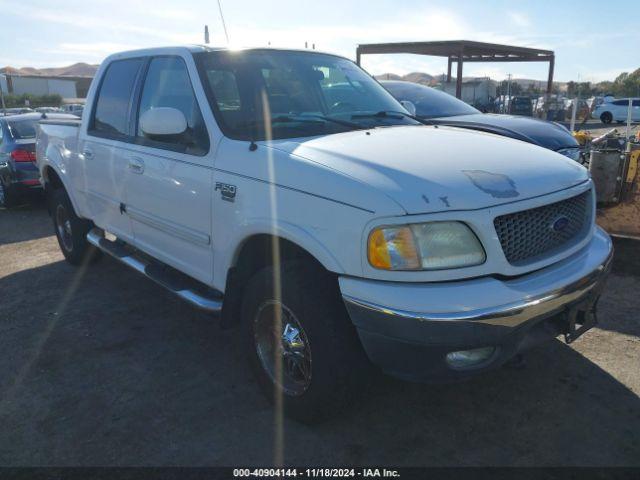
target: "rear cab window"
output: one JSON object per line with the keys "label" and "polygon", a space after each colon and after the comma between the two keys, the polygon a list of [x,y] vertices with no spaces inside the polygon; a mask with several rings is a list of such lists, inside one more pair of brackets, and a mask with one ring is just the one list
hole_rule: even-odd
{"label": "rear cab window", "polygon": [[129,122],[132,96],[137,79],[144,61],[141,57],[114,61],[108,66],[101,83],[95,104],[94,112],[87,132],[92,135],[116,139],[126,139],[130,133]]}

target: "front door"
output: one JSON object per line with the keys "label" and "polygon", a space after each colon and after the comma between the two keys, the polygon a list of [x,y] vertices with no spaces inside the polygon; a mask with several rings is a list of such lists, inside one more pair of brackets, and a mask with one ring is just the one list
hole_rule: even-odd
{"label": "front door", "polygon": [[[141,91],[135,130],[136,140],[130,147],[126,161],[128,172],[126,212],[132,223],[136,246],[162,261],[199,280],[211,283],[213,271],[212,229],[212,189],[213,167],[212,157],[209,153],[209,138],[184,60],[176,56],[164,56],[151,59]],[[187,129],[184,134],[178,136],[149,138],[139,127],[139,119],[146,111],[159,107],[170,107],[182,111],[187,121]]]}
{"label": "front door", "polygon": [[143,59],[126,59],[111,63],[105,73],[97,94],[97,100],[94,113],[87,125],[87,132],[82,134],[79,144],[79,159],[85,164],[86,180],[86,195],[91,217],[96,225],[129,242],[133,239],[131,223],[128,217],[123,214],[123,206],[126,202],[127,165],[126,148],[131,138],[129,125],[131,102],[135,85],[143,65]]}

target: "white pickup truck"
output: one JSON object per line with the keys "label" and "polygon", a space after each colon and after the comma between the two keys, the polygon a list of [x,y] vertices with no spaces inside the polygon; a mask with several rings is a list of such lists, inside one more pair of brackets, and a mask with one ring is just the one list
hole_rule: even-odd
{"label": "white pickup truck", "polygon": [[179,47],[133,51],[112,55],[102,64],[91,87],[82,121],[41,121],[37,145],[37,159],[59,243],[66,259],[75,265],[90,261],[102,250],[197,306],[218,314],[223,328],[235,327],[262,386],[295,418],[309,420],[332,414],[359,391],[371,363],[389,374],[412,380],[462,377],[500,366],[539,339],[563,334],[568,343],[595,324],[595,305],[612,259],[612,242],[595,223],[594,187],[585,168],[561,155],[530,144],[490,134],[420,124],[370,76],[346,58],[317,52],[268,49],[225,50],[202,47]]}

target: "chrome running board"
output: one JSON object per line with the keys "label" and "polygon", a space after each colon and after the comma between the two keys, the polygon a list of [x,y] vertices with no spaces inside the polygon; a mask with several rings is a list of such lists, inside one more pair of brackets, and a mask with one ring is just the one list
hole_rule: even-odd
{"label": "chrome running board", "polygon": [[94,246],[147,277],[196,307],[209,312],[216,313],[221,312],[223,300],[222,294],[187,276],[155,260],[149,259],[144,255],[123,243],[107,240],[102,230],[94,227],[87,235],[87,240]]}

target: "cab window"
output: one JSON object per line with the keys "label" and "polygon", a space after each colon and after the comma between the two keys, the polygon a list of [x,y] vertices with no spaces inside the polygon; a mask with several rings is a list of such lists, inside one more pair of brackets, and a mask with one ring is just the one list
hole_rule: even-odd
{"label": "cab window", "polygon": [[[202,115],[195,96],[185,62],[180,57],[158,57],[151,60],[148,69],[141,94],[136,133],[138,143],[157,148],[166,149],[196,155],[205,155],[209,149],[209,138]],[[165,136],[151,136],[142,131],[140,124],[140,119],[145,112],[158,107],[170,107],[178,110],[184,115],[187,125],[186,131],[179,135]]]}
{"label": "cab window", "polygon": [[126,137],[129,132],[129,117],[131,97],[143,60],[137,58],[115,61],[109,65],[104,75],[100,88],[95,106],[95,111],[89,129],[89,133],[100,136],[117,138]]}

